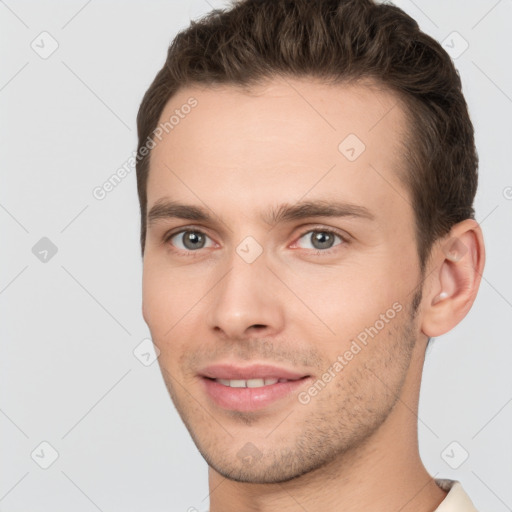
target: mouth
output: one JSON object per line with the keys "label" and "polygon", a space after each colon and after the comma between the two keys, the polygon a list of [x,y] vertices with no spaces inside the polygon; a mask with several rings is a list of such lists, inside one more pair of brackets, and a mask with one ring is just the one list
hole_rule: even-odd
{"label": "mouth", "polygon": [[311,380],[311,375],[269,365],[253,365],[246,367],[235,366],[230,364],[221,364],[207,367],[201,371],[200,376],[203,383],[203,390],[211,401],[217,406],[223,409],[247,412],[261,410],[278,401],[290,400],[306,382]]}
{"label": "mouth", "polygon": [[253,378],[245,380],[241,379],[210,379],[220,384],[234,388],[259,388],[273,385],[277,383],[292,382],[299,379],[290,379],[279,378],[281,379],[273,378]]}

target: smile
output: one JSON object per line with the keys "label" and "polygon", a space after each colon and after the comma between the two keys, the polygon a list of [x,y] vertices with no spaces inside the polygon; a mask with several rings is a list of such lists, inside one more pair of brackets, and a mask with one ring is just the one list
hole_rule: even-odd
{"label": "smile", "polygon": [[287,379],[265,378],[255,378],[247,380],[235,379],[230,380],[228,379],[213,379],[217,382],[225,386],[236,388],[258,388],[267,386],[275,384],[279,382],[287,382],[291,381]]}

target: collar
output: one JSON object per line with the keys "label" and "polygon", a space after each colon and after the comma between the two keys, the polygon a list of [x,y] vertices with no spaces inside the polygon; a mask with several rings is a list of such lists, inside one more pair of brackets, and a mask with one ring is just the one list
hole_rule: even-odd
{"label": "collar", "polygon": [[448,493],[445,498],[435,510],[434,512],[478,512],[467,494],[464,490],[460,482],[456,480],[444,479],[435,479],[436,484],[442,489],[449,492]]}

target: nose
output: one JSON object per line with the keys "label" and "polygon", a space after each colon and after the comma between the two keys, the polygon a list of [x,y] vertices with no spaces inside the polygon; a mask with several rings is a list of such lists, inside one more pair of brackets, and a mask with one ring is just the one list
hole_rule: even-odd
{"label": "nose", "polygon": [[284,309],[280,291],[274,275],[268,267],[264,253],[255,261],[251,263],[246,262],[235,251],[230,259],[224,275],[212,290],[211,305],[207,315],[208,326],[223,338],[237,340],[273,335],[281,332],[284,326]]}

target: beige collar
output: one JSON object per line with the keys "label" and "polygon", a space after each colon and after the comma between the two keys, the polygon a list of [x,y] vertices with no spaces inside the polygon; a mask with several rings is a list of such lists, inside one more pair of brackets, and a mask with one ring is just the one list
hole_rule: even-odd
{"label": "beige collar", "polygon": [[464,490],[460,482],[455,480],[445,479],[434,479],[437,485],[448,493],[445,498],[435,510],[434,512],[477,512],[471,500]]}

